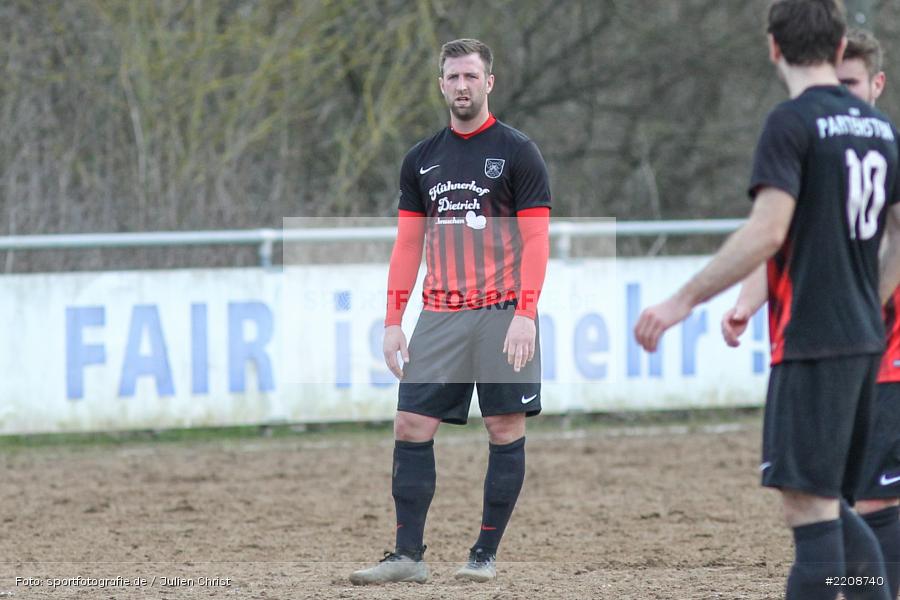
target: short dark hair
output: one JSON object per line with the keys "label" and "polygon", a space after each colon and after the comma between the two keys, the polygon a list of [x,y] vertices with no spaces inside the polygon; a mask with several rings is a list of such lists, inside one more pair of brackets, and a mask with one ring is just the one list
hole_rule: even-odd
{"label": "short dark hair", "polygon": [[771,34],[789,64],[799,66],[808,66],[827,62],[835,65],[836,54],[846,29],[846,13],[842,0],[775,0],[769,8],[767,32]]}
{"label": "short dark hair", "polygon": [[443,67],[447,58],[456,58],[470,55],[471,54],[478,54],[484,63],[485,69],[485,73],[489,75],[492,71],[493,54],[490,48],[482,42],[476,39],[463,38],[451,41],[446,43],[442,46],[439,61],[439,72],[443,76]]}
{"label": "short dark hair", "polygon": [[883,50],[881,45],[877,38],[870,32],[866,30],[858,28],[853,28],[847,31],[848,44],[844,54],[844,60],[859,59],[863,61],[870,76],[874,76],[883,70]]}

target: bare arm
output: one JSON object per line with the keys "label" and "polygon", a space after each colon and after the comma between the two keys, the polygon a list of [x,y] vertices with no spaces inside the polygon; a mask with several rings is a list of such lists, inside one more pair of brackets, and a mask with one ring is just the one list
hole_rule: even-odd
{"label": "bare arm", "polygon": [[880,272],[879,293],[882,304],[886,302],[900,283],[900,203],[891,206],[888,211],[885,236],[887,241],[880,259]]}
{"label": "bare arm", "polygon": [[796,202],[792,196],[777,188],[765,187],[757,194],[749,220],[737,231],[731,235],[719,251],[707,265],[675,294],[662,303],[647,309],[641,315],[635,328],[636,340],[648,351],[655,351],[660,337],[669,328],[684,319],[695,306],[709,299],[745,278],[780,248],[787,234],[793,215]]}
{"label": "bare arm", "polygon": [[743,311],[752,315],[764,305],[768,297],[768,288],[766,270],[766,266],[764,262],[758,267],[742,282],[742,286],[737,300],[735,305]]}
{"label": "bare arm", "polygon": [[757,196],[748,222],[731,236],[706,267],[691,279],[676,295],[693,307],[713,297],[746,277],[780,248],[787,234],[795,207],[795,200],[787,193],[775,188],[764,188]]}
{"label": "bare arm", "polygon": [[767,300],[767,287],[766,266],[764,262],[752,272],[743,282],[735,306],[728,310],[722,318],[721,329],[724,340],[731,347],[739,346],[739,338],[746,329],[750,319]]}

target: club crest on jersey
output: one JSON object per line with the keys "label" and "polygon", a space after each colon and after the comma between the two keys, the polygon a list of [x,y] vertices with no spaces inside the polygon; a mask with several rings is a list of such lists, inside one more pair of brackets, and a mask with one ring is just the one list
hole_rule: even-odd
{"label": "club crest on jersey", "polygon": [[505,164],[505,159],[491,158],[487,158],[485,162],[484,172],[487,177],[494,179],[500,178]]}

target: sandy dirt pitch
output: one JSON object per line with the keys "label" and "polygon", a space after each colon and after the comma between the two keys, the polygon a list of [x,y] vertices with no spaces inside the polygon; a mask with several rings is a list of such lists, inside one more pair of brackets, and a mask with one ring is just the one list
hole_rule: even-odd
{"label": "sandy dirt pitch", "polygon": [[[486,435],[473,424],[464,429],[444,427],[437,438],[438,487],[425,534],[432,577],[426,585],[400,584],[377,588],[352,587],[345,578],[352,570],[376,561],[393,542],[393,510],[389,480],[392,445],[389,434],[302,436],[283,438],[36,448],[2,452],[0,598],[205,598],[288,599],[311,598],[464,598],[468,600],[530,598],[691,599],[780,598],[792,553],[789,533],[781,527],[777,495],[758,487],[759,426],[755,422],[729,427],[702,428],[679,426],[542,430],[529,435],[526,484],[501,549],[498,580],[488,584],[462,584],[451,578],[478,532],[487,448]],[[101,587],[96,580],[56,581],[77,578],[146,578],[140,587]]]}

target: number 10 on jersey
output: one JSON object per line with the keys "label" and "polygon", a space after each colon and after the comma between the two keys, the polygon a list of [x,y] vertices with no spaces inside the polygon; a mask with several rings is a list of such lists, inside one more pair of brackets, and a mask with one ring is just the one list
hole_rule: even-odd
{"label": "number 10 on jersey", "polygon": [[860,160],[855,150],[849,148],[846,152],[846,164],[848,168],[848,184],[847,213],[851,239],[868,240],[877,233],[879,217],[885,201],[885,184],[887,168],[887,161],[879,151],[871,150]]}

